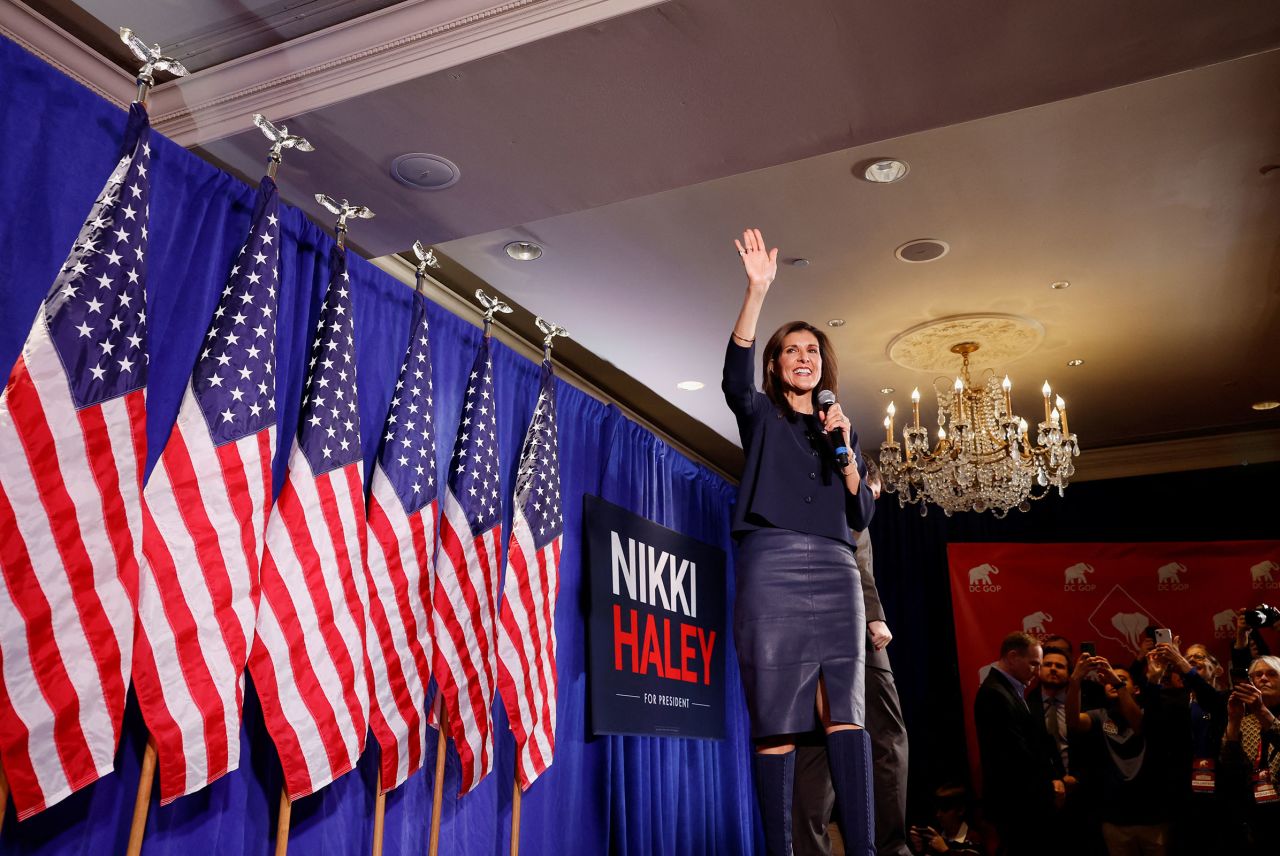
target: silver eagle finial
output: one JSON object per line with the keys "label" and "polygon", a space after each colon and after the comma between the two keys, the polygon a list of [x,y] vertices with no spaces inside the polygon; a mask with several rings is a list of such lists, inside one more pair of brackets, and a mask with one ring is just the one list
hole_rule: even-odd
{"label": "silver eagle finial", "polygon": [[347,222],[348,218],[367,219],[372,219],[375,215],[373,211],[366,206],[354,206],[349,204],[348,200],[343,199],[339,202],[322,193],[317,193],[314,198],[330,212],[338,216],[336,227],[338,242],[340,246],[345,246],[345,237],[347,230]]}
{"label": "silver eagle finial", "polygon": [[434,255],[434,249],[427,249],[420,240],[414,242],[412,249],[418,261],[416,272],[419,278],[425,276],[428,268],[439,269],[441,265]]}
{"label": "silver eagle finial", "polygon": [[122,27],[118,31],[122,41],[143,64],[137,74],[138,89],[135,101],[144,102],[149,89],[154,85],[154,72],[165,72],[181,78],[190,74],[177,59],[163,55],[158,44],[148,46],[130,28]]}
{"label": "silver eagle finial", "polygon": [[569,337],[568,331],[564,327],[545,320],[540,316],[536,316],[536,326],[544,335],[543,345],[545,352],[549,353],[553,346],[553,340],[557,337]]}
{"label": "silver eagle finial", "polygon": [[274,179],[282,157],[282,150],[295,148],[302,152],[314,152],[314,146],[304,137],[289,134],[286,126],[282,125],[277,127],[261,113],[254,113],[253,122],[263,133],[273,145],[269,153],[268,175]]}
{"label": "silver eagle finial", "polygon": [[508,314],[514,311],[512,307],[496,297],[491,297],[478,288],[474,294],[477,300],[485,310],[484,319],[486,337],[489,333],[489,326],[492,322],[495,314],[500,313]]}

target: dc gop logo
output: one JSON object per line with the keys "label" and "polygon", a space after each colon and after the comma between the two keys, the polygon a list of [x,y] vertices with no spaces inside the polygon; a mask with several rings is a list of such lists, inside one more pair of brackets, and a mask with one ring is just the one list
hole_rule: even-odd
{"label": "dc gop logo", "polygon": [[1095,570],[1089,563],[1079,562],[1065,569],[1063,591],[1068,592],[1090,592],[1096,590],[1097,585],[1089,581],[1088,575],[1093,574]]}
{"label": "dc gop logo", "polygon": [[992,577],[999,574],[999,569],[989,563],[984,563],[968,570],[968,584],[970,593],[993,593],[1001,590],[1001,586]]}
{"label": "dc gop logo", "polygon": [[1214,627],[1214,637],[1220,639],[1225,639],[1234,638],[1236,629],[1236,614],[1234,610],[1230,609],[1225,609],[1213,615],[1212,619]]}
{"label": "dc gop logo", "polygon": [[1157,570],[1157,587],[1158,591],[1180,592],[1189,590],[1191,584],[1183,582],[1181,578],[1188,570],[1186,566],[1179,562],[1171,562],[1161,566]]}
{"label": "dc gop logo", "polygon": [[1273,560],[1263,560],[1254,565],[1250,569],[1251,580],[1253,589],[1257,590],[1280,589],[1280,564]]}

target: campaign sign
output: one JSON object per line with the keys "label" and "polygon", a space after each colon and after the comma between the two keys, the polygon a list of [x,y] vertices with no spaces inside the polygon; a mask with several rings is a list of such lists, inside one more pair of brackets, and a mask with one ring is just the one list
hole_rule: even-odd
{"label": "campaign sign", "polygon": [[584,498],[587,574],[591,603],[589,621],[589,675],[592,733],[670,736],[722,739],[724,735],[725,589],[725,552],[645,519],[595,496]]}

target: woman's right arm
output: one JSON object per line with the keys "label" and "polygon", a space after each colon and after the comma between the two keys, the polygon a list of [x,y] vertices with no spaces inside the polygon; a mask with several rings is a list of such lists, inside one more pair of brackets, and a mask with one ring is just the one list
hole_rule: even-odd
{"label": "woman's right arm", "polygon": [[755,341],[756,329],[761,308],[770,286],[777,274],[777,247],[768,252],[759,229],[749,229],[744,231],[742,240],[734,242],[742,261],[748,284],[743,304],[733,329],[733,337],[736,343],[743,347],[750,347]]}
{"label": "woman's right arm", "polygon": [[727,350],[722,383],[722,388],[729,406],[740,418],[749,414],[754,406],[756,393],[752,360],[758,318],[767,292],[776,274],[777,248],[767,252],[760,231],[755,229],[744,231],[742,241],[734,240],[748,278],[748,283],[741,310],[735,323]]}

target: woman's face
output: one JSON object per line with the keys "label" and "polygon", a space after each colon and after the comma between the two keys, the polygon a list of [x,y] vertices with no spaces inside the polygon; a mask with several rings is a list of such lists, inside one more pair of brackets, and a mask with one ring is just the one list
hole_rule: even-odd
{"label": "woman's face", "polygon": [[1185,657],[1198,671],[1201,677],[1206,681],[1212,683],[1217,671],[1209,657],[1209,653],[1203,645],[1193,644],[1186,649]]}
{"label": "woman's face", "polygon": [[1250,672],[1250,681],[1261,691],[1263,704],[1269,708],[1275,707],[1280,701],[1280,673],[1274,668],[1264,662],[1260,662],[1254,665]]}
{"label": "woman's face", "polygon": [[775,372],[787,391],[798,393],[808,393],[817,387],[822,374],[822,363],[818,340],[814,334],[806,330],[800,330],[789,334],[784,338],[780,352],[775,362]]}

